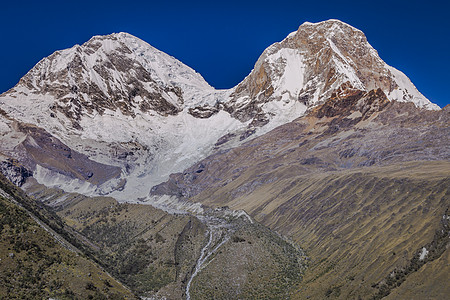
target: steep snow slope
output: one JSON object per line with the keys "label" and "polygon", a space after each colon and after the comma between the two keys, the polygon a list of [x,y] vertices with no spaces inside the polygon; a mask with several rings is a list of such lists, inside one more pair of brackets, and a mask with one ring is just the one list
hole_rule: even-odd
{"label": "steep snow slope", "polygon": [[77,122],[85,115],[103,114],[105,109],[120,110],[126,115],[133,116],[137,113],[152,110],[162,115],[175,115],[186,107],[193,105],[214,101],[214,89],[208,85],[200,75],[193,70],[172,57],[154,48],[140,39],[125,33],[119,33],[106,36],[96,36],[81,46],[77,45],[69,49],[58,51],[41,61],[30,71],[26,74],[14,88],[7,92],[6,104],[17,109],[14,115],[31,123],[38,123],[43,113],[53,112],[52,118],[61,113],[71,120],[75,128],[79,129]]}

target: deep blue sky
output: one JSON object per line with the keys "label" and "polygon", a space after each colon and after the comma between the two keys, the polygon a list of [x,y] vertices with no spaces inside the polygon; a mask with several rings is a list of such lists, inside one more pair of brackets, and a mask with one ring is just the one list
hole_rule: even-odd
{"label": "deep blue sky", "polygon": [[442,107],[450,103],[450,94],[448,90],[450,75],[450,20],[449,16],[450,6],[446,1],[397,1],[393,0],[363,1],[330,1],[326,0],[290,1],[285,0],[259,1],[146,1],[94,1],[43,1],[3,1],[1,7],[0,30],[2,41],[0,49],[0,93],[14,86],[22,76],[42,58],[57,50],[85,42],[93,35],[124,31],[132,34],[180,60],[202,74],[211,85],[217,88],[229,88],[240,82],[251,70],[258,57],[267,46],[281,40],[305,21],[315,22],[333,18],[342,20],[362,30],[372,45],[387,63],[404,72],[427,98]]}

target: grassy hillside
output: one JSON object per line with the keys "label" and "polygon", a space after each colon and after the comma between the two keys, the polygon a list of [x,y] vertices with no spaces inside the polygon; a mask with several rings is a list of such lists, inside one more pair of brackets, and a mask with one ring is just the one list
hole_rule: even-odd
{"label": "grassy hillside", "polygon": [[393,300],[396,299],[444,299],[448,298],[449,293],[448,286],[444,282],[448,282],[449,274],[450,254],[450,250],[448,247],[443,254],[436,260],[426,264],[415,273],[411,274],[400,286],[392,291],[385,299]]}
{"label": "grassy hillside", "polygon": [[[417,162],[369,169],[365,168],[347,171],[285,176],[288,171],[281,169],[271,175],[282,179],[260,185],[240,197],[231,198],[229,194],[239,189],[245,182],[237,181],[220,189],[205,191],[193,199],[214,206],[228,205],[235,209],[244,209],[258,221],[265,225],[290,237],[306,250],[311,262],[297,295],[300,300],[309,297],[316,299],[327,297],[345,299],[366,299],[377,298],[393,290],[406,278],[405,285],[415,285],[421,281],[421,289],[430,290],[436,295],[450,292],[444,280],[450,269],[445,263],[446,256],[441,257],[442,251],[448,245],[446,241],[432,261],[426,259],[418,266],[420,271],[412,270],[401,280],[395,282],[395,286],[388,286],[384,284],[386,277],[396,270],[407,269],[421,250],[434,240],[436,231],[443,230],[441,222],[450,205],[449,176],[450,162]],[[430,280],[428,275],[435,270],[437,274]],[[404,288],[403,296],[408,294]],[[448,228],[445,232],[448,240]],[[443,263],[437,265],[437,260]]]}
{"label": "grassy hillside", "polygon": [[210,259],[210,261],[194,279],[191,294],[192,299],[286,299],[297,290],[302,279],[305,263],[303,252],[281,237],[263,226],[256,224],[243,224],[232,236],[229,242],[224,244]]}
{"label": "grassy hillside", "polygon": [[[161,295],[173,299],[180,299],[183,295],[187,278],[190,274],[200,253],[200,249],[205,242],[205,226],[194,217],[187,215],[172,215],[148,205],[126,204],[119,204],[116,200],[106,197],[88,197],[78,194],[67,194],[60,190],[54,189],[48,189],[43,186],[34,184],[27,187],[27,192],[39,199],[45,200],[49,203],[53,203],[53,210],[69,226],[76,232],[92,257],[115,277],[126,285],[138,295],[143,296]],[[181,242],[180,238],[181,233],[185,237]]]}
{"label": "grassy hillside", "polygon": [[[134,295],[100,268],[80,253],[67,249],[67,245],[59,242],[62,238],[53,236],[51,228],[41,222],[42,226],[32,218],[28,212],[14,203],[19,197],[11,197],[2,188],[0,198],[0,299],[45,299],[51,297],[62,299],[134,299]],[[10,185],[1,178],[3,187]]]}
{"label": "grassy hillside", "polygon": [[[305,265],[303,252],[278,235],[259,224],[250,222],[247,217],[235,215],[225,208],[206,212],[198,217],[186,214],[172,215],[148,205],[120,203],[111,198],[99,197],[90,198],[77,194],[68,194],[36,185],[27,185],[27,191],[35,197],[53,203],[53,208],[66,224],[76,231],[93,257],[112,275],[125,284],[138,295],[150,297],[155,296],[177,299],[185,298],[187,285],[190,281],[191,299],[253,299],[257,295],[267,299],[277,298],[292,294],[301,280]],[[198,263],[199,257],[204,257],[204,264],[199,268]],[[200,269],[193,278],[196,267]]]}

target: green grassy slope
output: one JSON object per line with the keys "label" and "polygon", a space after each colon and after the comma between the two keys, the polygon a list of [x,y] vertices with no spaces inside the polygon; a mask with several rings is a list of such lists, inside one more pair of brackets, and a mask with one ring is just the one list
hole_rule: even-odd
{"label": "green grassy slope", "polygon": [[[67,249],[67,241],[64,245],[59,242],[63,237],[57,236],[58,240],[50,233],[51,229],[46,225],[41,226],[33,219],[27,211],[13,202],[22,202],[20,197],[15,194],[12,198],[8,193],[3,193],[0,198],[0,299],[45,299],[51,297],[62,299],[134,299],[134,295],[103,270],[80,253]],[[2,191],[14,188],[1,177]]]}

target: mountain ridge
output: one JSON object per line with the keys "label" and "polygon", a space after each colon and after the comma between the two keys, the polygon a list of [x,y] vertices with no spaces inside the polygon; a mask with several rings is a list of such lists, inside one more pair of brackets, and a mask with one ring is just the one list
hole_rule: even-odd
{"label": "mountain ridge", "polygon": [[[123,201],[133,195],[137,198],[148,197],[148,185],[153,186],[165,181],[171,173],[180,172],[202,158],[222,149],[228,149],[294,120],[325,101],[338,91],[362,90],[367,92],[374,88],[381,88],[389,100],[413,102],[416,106],[432,109],[438,109],[420,94],[405,75],[385,64],[360,30],[338,20],[330,20],[317,23],[305,23],[283,40],[268,47],[257,61],[254,70],[237,86],[227,90],[215,90],[195,70],[128,33],[116,33],[104,36],[94,36],[89,41],[65,50],[59,50],[41,61],[21,79],[15,87],[0,96],[1,107],[7,118],[0,121],[3,134],[11,131],[12,120],[41,127],[68,147],[99,163],[121,168],[121,177],[101,186],[73,183],[74,173],[62,178],[58,173],[67,174],[39,166],[35,171],[40,182],[73,190],[73,185],[89,194],[109,194]],[[0,151],[8,156],[14,153],[14,145],[22,143],[19,138],[11,145],[4,145]]]}

